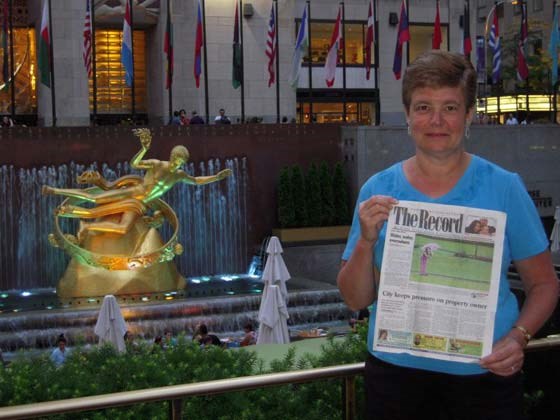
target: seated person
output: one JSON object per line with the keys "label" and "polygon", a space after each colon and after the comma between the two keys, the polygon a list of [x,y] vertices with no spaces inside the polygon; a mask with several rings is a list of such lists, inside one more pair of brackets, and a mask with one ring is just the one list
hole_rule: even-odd
{"label": "seated person", "polygon": [[214,345],[221,346],[222,344],[220,340],[217,336],[212,334],[208,334],[208,327],[204,324],[200,324],[197,329],[193,337],[193,341],[198,341],[199,344],[204,346],[209,345]]}
{"label": "seated person", "polygon": [[66,360],[69,354],[69,350],[66,347],[67,341],[64,334],[60,334],[57,341],[57,348],[54,349],[50,356],[51,360],[54,362],[57,367],[60,367]]}
{"label": "seated person", "polygon": [[255,345],[257,341],[257,337],[252,324],[250,323],[249,323],[244,326],[244,330],[245,334],[243,338],[240,343],[241,348],[242,347],[251,345]]}

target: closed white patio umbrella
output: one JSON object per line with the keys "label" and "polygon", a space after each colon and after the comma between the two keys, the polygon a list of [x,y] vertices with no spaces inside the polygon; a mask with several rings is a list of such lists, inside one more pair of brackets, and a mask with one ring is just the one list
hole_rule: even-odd
{"label": "closed white patio umbrella", "polygon": [[264,286],[258,318],[260,324],[258,333],[257,344],[269,343],[284,344],[290,342],[287,321],[289,317],[287,306],[287,301],[288,295],[286,283],[290,276],[282,257],[283,250],[278,238],[273,236],[270,240],[267,249],[268,256],[262,276]]}
{"label": "closed white patio umbrella", "polygon": [[99,337],[99,346],[103,345],[106,343],[110,343],[120,352],[124,352],[126,348],[124,340],[124,335],[127,330],[125,321],[123,317],[116,299],[113,295],[106,295],[104,299],[101,307],[96,325],[93,332]]}
{"label": "closed white patio umbrella", "polygon": [[555,210],[554,218],[555,222],[553,228],[550,238],[551,242],[551,244],[550,248],[551,252],[556,252],[560,251],[560,208],[558,205]]}

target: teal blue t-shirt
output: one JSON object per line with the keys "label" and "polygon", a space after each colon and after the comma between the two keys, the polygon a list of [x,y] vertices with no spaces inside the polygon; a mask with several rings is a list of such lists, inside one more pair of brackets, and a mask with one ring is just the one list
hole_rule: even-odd
{"label": "teal blue t-shirt", "polygon": [[[374,195],[386,195],[402,200],[464,206],[505,212],[507,215],[497,310],[495,318],[494,342],[507,334],[517,320],[519,313],[516,299],[509,287],[507,276],[508,268],[512,260],[520,260],[534,256],[546,250],[548,246],[548,241],[537,211],[520,177],[478,156],[473,155],[468,168],[452,190],[443,196],[435,199],[427,196],[413,187],[405,177],[402,161],[383,171],[372,176],[361,188],[354,213],[353,223],[342,259],[348,261],[360,235],[358,212],[358,204]],[[447,373],[465,375],[478,374],[486,372],[476,362],[470,363],[452,362],[414,356],[404,353],[390,353],[373,351],[373,334],[376,316],[376,304],[374,303],[370,316],[368,338],[368,347],[371,354],[382,360],[396,365]],[[385,239],[386,227],[384,225],[374,250],[376,267],[380,270]]]}

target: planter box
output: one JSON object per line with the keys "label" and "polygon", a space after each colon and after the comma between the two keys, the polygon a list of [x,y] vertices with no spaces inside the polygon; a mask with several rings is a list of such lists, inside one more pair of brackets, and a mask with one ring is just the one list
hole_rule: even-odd
{"label": "planter box", "polygon": [[320,227],[298,228],[273,229],[272,234],[278,237],[282,243],[297,243],[306,242],[329,241],[335,241],[339,242],[347,239],[350,228],[349,224],[341,226],[330,226]]}

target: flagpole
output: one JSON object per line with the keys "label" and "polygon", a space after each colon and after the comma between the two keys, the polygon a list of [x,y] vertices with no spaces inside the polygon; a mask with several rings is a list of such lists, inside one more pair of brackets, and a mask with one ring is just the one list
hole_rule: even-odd
{"label": "flagpole", "polygon": [[206,33],[205,8],[205,0],[201,0],[202,15],[203,35],[203,55],[204,77],[204,84],[205,104],[206,124],[210,124],[209,109],[208,82],[207,61]]}
{"label": "flagpole", "polygon": [[[529,82],[530,72],[527,73],[526,86],[526,115],[525,119],[526,123],[529,123],[529,118],[528,120],[529,114],[529,91],[530,87],[529,86]],[[527,2],[524,0],[522,0],[521,4],[522,8],[524,5],[525,13],[525,20],[527,32],[527,43],[528,41],[528,34],[529,36],[528,27],[528,11]],[[527,58],[528,60],[528,57],[526,53],[527,51],[526,45],[525,44],[524,49],[525,49],[524,54]],[[527,63],[527,69],[528,67],[528,61]]]}
{"label": "flagpole", "polygon": [[52,117],[53,121],[51,126],[56,127],[56,111],[55,88],[55,76],[54,72],[53,49],[54,39],[52,29],[52,19],[51,4],[51,0],[47,0],[48,1],[49,19],[49,34],[50,38],[49,55],[50,68],[51,80],[51,95]]}
{"label": "flagpole", "polygon": [[97,92],[96,69],[96,40],[95,31],[96,27],[95,22],[95,7],[94,0],[89,0],[91,5],[90,10],[91,20],[90,24],[91,28],[92,50],[92,57],[93,71],[92,75],[93,91],[93,122],[95,126],[97,122]]}
{"label": "flagpole", "polygon": [[275,12],[275,41],[276,77],[276,107],[277,111],[276,124],[280,123],[280,85],[279,80],[280,82],[279,71],[279,37],[278,14],[278,4],[277,0],[273,0],[274,4]]}
{"label": "flagpole", "polygon": [[[343,51],[342,55],[343,61],[343,115],[343,122],[347,121],[346,97],[346,55],[345,22],[345,11],[344,2],[341,2],[342,16],[342,37]],[[338,57],[337,60],[338,63]],[[338,50],[337,53],[338,55]],[[335,70],[336,72],[336,67]]]}
{"label": "flagpole", "polygon": [[171,31],[168,35],[169,39],[168,40],[169,45],[168,48],[171,49],[171,61],[168,60],[167,66],[168,65],[166,78],[169,78],[168,93],[168,121],[171,122],[173,114],[173,96],[172,92],[173,88],[173,70],[169,66],[173,66],[174,62],[173,55],[174,55],[173,48],[173,41],[172,43],[173,36],[172,32],[173,26],[171,23],[171,0],[167,0],[167,16],[166,31]]}
{"label": "flagpole", "polygon": [[[408,67],[410,60],[410,41],[408,42],[406,42],[406,49],[407,53],[406,58],[407,56],[406,66]],[[406,0],[406,11],[408,22],[409,27],[410,25],[410,15],[409,4],[409,0]]]}
{"label": "flagpole", "polygon": [[129,4],[130,16],[130,21],[131,43],[132,69],[132,78],[131,91],[132,113],[132,118],[133,124],[135,121],[135,113],[136,115],[135,106],[135,76],[134,53],[134,34],[133,5],[132,0],[127,0]]}
{"label": "flagpole", "polygon": [[14,46],[13,37],[13,0],[9,0],[9,6],[8,4],[9,13],[10,45],[10,76],[9,80],[11,80],[10,92],[11,94],[11,116],[12,120],[15,119],[15,85],[14,62],[14,51],[13,44]]}
{"label": "flagpole", "polygon": [[379,51],[378,53],[379,37],[379,33],[377,13],[377,0],[373,0],[374,14],[374,42],[373,46],[374,50],[375,64],[374,72],[375,78],[374,86],[377,91],[376,99],[375,116],[375,125],[380,125],[380,105],[378,83]]}
{"label": "flagpole", "polygon": [[[557,125],[557,85],[558,81],[552,85],[553,92],[551,96],[553,101],[552,107],[553,113],[552,118],[552,122]],[[556,9],[557,5],[556,0],[553,0],[552,14],[553,16],[553,26],[551,30],[553,30],[554,26],[559,24],[555,19],[557,18]],[[552,68],[551,73],[551,81],[552,79],[552,71],[558,73],[558,67],[556,68]],[[551,34],[552,37],[552,31]]]}
{"label": "flagpole", "polygon": [[245,121],[245,106],[244,83],[244,58],[243,25],[243,0],[239,0],[239,33],[240,41],[241,71],[241,123],[243,124]]}
{"label": "flagpole", "polygon": [[307,0],[308,16],[308,22],[307,20],[308,30],[307,32],[308,36],[308,86],[309,92],[308,96],[309,100],[309,119],[310,123],[313,123],[313,106],[312,97],[313,93],[312,82],[312,55],[311,42],[312,38],[311,31],[311,17],[310,4],[310,0]]}
{"label": "flagpole", "polygon": [[[464,22],[464,25],[468,25],[468,31],[469,39],[471,39],[470,36],[470,0],[468,0],[466,1],[467,7],[466,13],[464,19],[467,22]],[[467,57],[470,62],[471,60],[471,53],[470,51]],[[463,42],[464,44],[464,39]]]}

